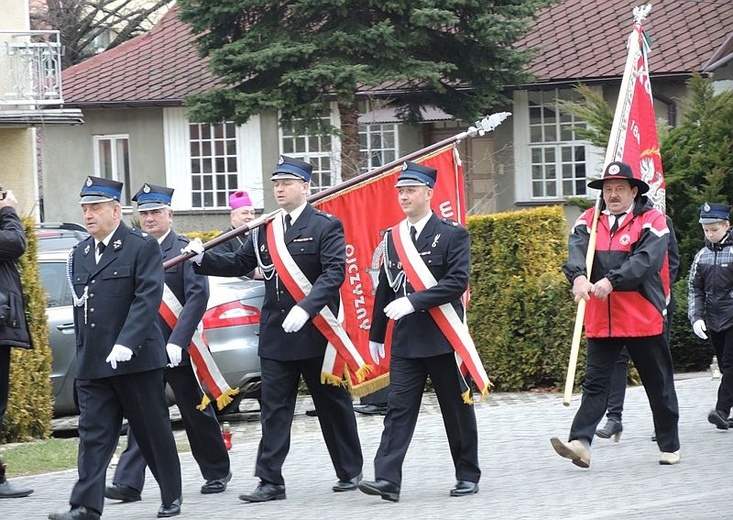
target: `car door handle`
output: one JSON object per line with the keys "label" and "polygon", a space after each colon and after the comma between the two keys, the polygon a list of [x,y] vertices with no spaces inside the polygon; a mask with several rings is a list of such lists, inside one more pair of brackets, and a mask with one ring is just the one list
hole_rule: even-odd
{"label": "car door handle", "polygon": [[74,324],[72,323],[69,323],[65,324],[59,325],[56,327],[59,331],[64,332],[69,330],[73,330],[74,326]]}

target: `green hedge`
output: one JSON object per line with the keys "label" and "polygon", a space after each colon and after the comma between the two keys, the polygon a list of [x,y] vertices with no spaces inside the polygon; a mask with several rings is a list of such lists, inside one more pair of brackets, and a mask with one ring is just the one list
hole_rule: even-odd
{"label": "green hedge", "polygon": [[[514,391],[564,384],[572,336],[575,308],[567,281],[560,270],[567,256],[567,227],[561,206],[556,206],[489,215],[469,217],[467,224],[472,240],[471,298],[469,304],[468,321],[472,336],[489,375],[497,391]],[[578,383],[584,374],[584,345],[583,341],[576,374]]]}
{"label": "green hedge", "polygon": [[46,316],[46,294],[41,284],[37,259],[37,242],[35,232],[35,220],[26,216],[23,221],[27,242],[27,251],[20,259],[21,278],[26,306],[26,314],[34,346],[32,350],[16,348],[11,349],[11,364],[9,401],[1,440],[9,442],[27,441],[36,438],[47,438],[50,432],[50,421],[52,417],[52,407],[50,375],[51,371],[51,353],[48,343],[48,328]]}

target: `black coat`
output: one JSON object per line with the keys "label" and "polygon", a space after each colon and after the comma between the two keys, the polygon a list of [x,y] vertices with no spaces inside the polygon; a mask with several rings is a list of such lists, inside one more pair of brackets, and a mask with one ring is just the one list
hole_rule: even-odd
{"label": "black coat", "polygon": [[[190,358],[188,352],[191,339],[206,310],[209,296],[209,286],[207,277],[195,273],[191,262],[182,262],[165,270],[165,283],[183,306],[176,325],[173,331],[159,315],[159,324],[166,342],[175,344],[184,350],[181,365],[190,364]],[[160,245],[163,256],[163,262],[180,255],[180,250],[189,244],[189,239],[179,236],[171,230]]]}
{"label": "black coat", "polygon": [[[163,291],[164,276],[161,249],[154,238],[120,223],[101,258],[99,264],[95,263],[94,240],[91,236],[79,243],[74,249],[72,279],[75,293],[79,298],[88,286],[86,317],[84,306],[74,306],[74,319],[77,345],[77,379],[96,379],[141,372],[162,368],[167,365],[165,342],[158,323],[158,313]],[[132,349],[134,355],[129,362],[118,363],[116,370],[105,360],[116,343]]]}
{"label": "black coat", "polygon": [[15,210],[9,206],[0,208],[0,344],[16,347],[31,348],[31,341],[26,321],[21,282],[18,267],[18,260],[26,249],[26,239],[21,222]]}
{"label": "black coat", "polygon": [[452,304],[459,317],[463,317],[463,306],[460,299],[468,286],[470,265],[470,240],[467,230],[453,221],[439,218],[433,213],[417,239],[416,248],[438,283],[433,287],[416,293],[409,281],[396,293],[389,285],[385,270],[389,270],[393,281],[403,271],[391,235],[397,230],[390,231],[387,237],[387,251],[384,264],[380,272],[375,298],[370,337],[371,341],[384,343],[389,318],[384,314],[384,308],[395,299],[407,295],[416,312],[395,321],[392,338],[392,354],[407,358],[419,358],[435,356],[453,352],[451,345],[427,310],[448,303]]}
{"label": "black coat", "polygon": [[[285,242],[295,262],[312,284],[312,291],[298,304],[313,318],[326,304],[336,315],[339,303],[339,289],[345,278],[345,243],[343,225],[337,217],[318,211],[309,204],[285,234]],[[296,302],[276,275],[265,281],[265,295],[260,319],[259,356],[283,361],[313,358],[324,354],[327,340],[313,324],[312,320],[308,321],[299,332],[287,334],[282,328],[283,321]],[[200,266],[196,267],[196,272],[218,276],[241,276],[253,270],[257,265],[252,235],[235,253],[207,252]],[[265,229],[260,227],[254,232],[258,234],[259,252],[264,264],[272,263],[267,245]],[[277,225],[280,220],[276,220],[267,225]]]}

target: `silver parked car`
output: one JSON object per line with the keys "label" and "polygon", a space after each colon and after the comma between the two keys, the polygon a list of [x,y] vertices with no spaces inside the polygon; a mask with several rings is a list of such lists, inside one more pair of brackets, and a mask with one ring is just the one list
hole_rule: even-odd
{"label": "silver parked car", "polygon": [[[211,352],[227,383],[232,387],[238,387],[242,390],[222,413],[237,411],[242,398],[260,398],[260,365],[257,350],[260,312],[264,294],[264,282],[241,278],[210,277],[210,296],[207,310],[203,319],[203,333],[208,341]],[[74,387],[76,356],[76,346],[73,324],[73,298],[67,279],[67,266],[68,250],[39,252],[38,257],[42,283],[48,295],[47,313],[49,329],[49,341],[53,356],[52,379],[53,408],[55,416],[77,414]]]}

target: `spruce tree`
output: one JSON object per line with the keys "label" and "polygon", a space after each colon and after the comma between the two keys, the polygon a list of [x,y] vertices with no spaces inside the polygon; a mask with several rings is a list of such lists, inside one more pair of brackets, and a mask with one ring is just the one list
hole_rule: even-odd
{"label": "spruce tree", "polygon": [[[493,107],[508,102],[502,92],[504,86],[528,81],[524,70],[532,51],[514,46],[527,32],[536,10],[557,0],[497,0],[490,2],[471,0],[277,0],[179,0],[180,17],[192,27],[201,54],[209,58],[211,69],[228,85],[196,96],[189,103],[191,119],[204,122],[232,121],[242,124],[254,115],[270,110],[281,111],[281,123],[290,124],[298,120],[312,132],[337,130],[342,140],[342,173],[345,179],[358,173],[359,155],[357,90],[389,90],[400,100],[400,117],[409,122],[420,121],[420,106],[434,105],[462,120],[472,122]],[[318,127],[332,100],[337,103],[340,119],[340,129]]]}

